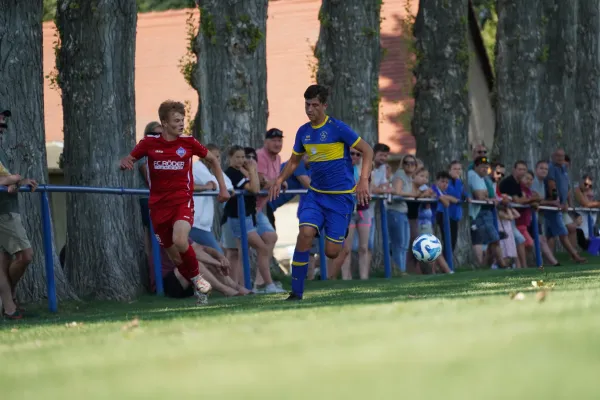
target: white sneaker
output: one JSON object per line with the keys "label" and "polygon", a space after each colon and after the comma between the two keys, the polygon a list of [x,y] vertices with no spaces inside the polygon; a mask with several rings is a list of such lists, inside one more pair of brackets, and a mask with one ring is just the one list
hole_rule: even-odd
{"label": "white sneaker", "polygon": [[265,287],[264,292],[266,294],[277,294],[286,293],[286,291],[285,290],[281,288],[276,286],[275,284],[271,283]]}
{"label": "white sneaker", "polygon": [[211,284],[207,281],[200,275],[197,276],[191,279],[192,283],[194,287],[195,291],[199,292],[203,294],[209,294],[212,289],[212,288]]}

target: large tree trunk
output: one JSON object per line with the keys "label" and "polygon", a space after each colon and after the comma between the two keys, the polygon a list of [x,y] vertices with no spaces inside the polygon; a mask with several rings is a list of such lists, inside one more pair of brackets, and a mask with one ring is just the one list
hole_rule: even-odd
{"label": "large tree trunk", "polygon": [[432,174],[447,169],[450,162],[461,157],[468,145],[469,103],[468,81],[469,53],[467,38],[468,27],[467,0],[448,1],[444,0],[420,1],[419,9],[414,26],[417,62],[414,72],[416,83],[414,88],[415,102],[412,129],[417,145],[417,156],[422,159]]}
{"label": "large tree trunk", "polygon": [[570,140],[568,148],[571,153],[571,168],[573,178],[580,180],[583,174],[588,173],[597,181],[600,177],[600,148],[598,144],[600,140],[600,14],[598,2],[590,1],[580,1],[578,12],[577,48],[576,53],[577,63],[575,103],[577,110],[577,115],[580,122],[580,132],[573,132],[575,140]]}
{"label": "large tree trunk", "polygon": [[319,15],[321,21],[319,38],[315,50],[315,56],[318,60],[317,82],[330,88],[331,94],[329,100],[328,113],[349,125],[365,140],[372,145],[378,142],[379,102],[379,76],[381,56],[380,35],[380,20],[381,0],[323,0]]}
{"label": "large tree trunk", "polygon": [[[118,171],[118,159],[129,152],[135,144],[134,64],[136,26],[137,18],[135,0],[90,1],[60,0],[58,4],[57,21],[61,43],[57,64],[63,97],[65,147],[64,152],[66,181],[71,185],[83,185],[105,187],[134,187],[139,178],[135,173]],[[137,198],[129,196],[73,193],[67,196],[67,244],[66,261],[69,278],[79,294],[102,299],[129,299],[137,295],[143,288],[140,271],[143,265],[143,244],[140,214]]]}
{"label": "large tree trunk", "polygon": [[193,85],[199,92],[199,104],[200,124],[195,128],[201,130],[200,136],[205,143],[218,143],[224,151],[233,144],[257,147],[262,145],[268,117],[266,55],[266,25],[268,0],[199,0],[201,17],[200,26],[195,45],[195,51],[198,58],[198,65],[193,74]]}
{"label": "large tree trunk", "polygon": [[[29,6],[23,6],[22,2],[15,0],[0,0],[0,89],[0,105],[13,111],[8,131],[3,134],[0,144],[10,158],[9,169],[25,177],[38,180],[40,184],[48,183],[48,175],[45,142],[43,99],[42,20],[42,1],[29,2]],[[40,194],[21,194],[19,201],[24,224],[31,242],[34,253],[34,260],[19,286],[19,297],[23,300],[39,300],[46,297],[43,236],[41,227]],[[53,259],[58,297],[62,299],[72,299],[76,297],[61,268],[53,244]]]}

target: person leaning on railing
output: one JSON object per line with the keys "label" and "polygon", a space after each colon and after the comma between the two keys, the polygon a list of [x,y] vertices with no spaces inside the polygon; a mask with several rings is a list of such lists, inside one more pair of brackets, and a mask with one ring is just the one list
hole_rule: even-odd
{"label": "person leaning on railing", "polygon": [[[581,184],[574,184],[574,198],[575,206],[585,208],[600,208],[600,202],[595,200],[594,201],[593,181],[592,177],[586,173],[582,178]],[[582,249],[587,250],[589,246],[589,228],[589,217],[591,217],[592,223],[592,227],[594,229],[598,213],[578,211],[577,213],[580,220],[579,226],[577,228],[577,242]]]}

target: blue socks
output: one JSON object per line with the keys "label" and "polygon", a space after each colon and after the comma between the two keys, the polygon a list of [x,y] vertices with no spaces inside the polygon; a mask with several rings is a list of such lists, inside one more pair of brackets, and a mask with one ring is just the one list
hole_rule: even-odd
{"label": "blue socks", "polygon": [[302,252],[295,250],[293,257],[292,264],[292,292],[299,297],[302,298],[304,289],[304,282],[307,276],[308,270],[309,255],[309,251]]}

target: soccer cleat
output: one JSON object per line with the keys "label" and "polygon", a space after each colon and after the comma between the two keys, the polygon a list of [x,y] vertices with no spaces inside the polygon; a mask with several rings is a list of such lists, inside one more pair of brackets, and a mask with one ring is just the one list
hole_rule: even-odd
{"label": "soccer cleat", "polygon": [[296,293],[290,292],[289,296],[288,297],[285,301],[301,301],[302,299],[302,297],[295,294]]}
{"label": "soccer cleat", "polygon": [[212,289],[212,288],[211,284],[207,281],[200,275],[198,275],[191,280],[195,290],[196,291],[203,294],[209,294]]}

